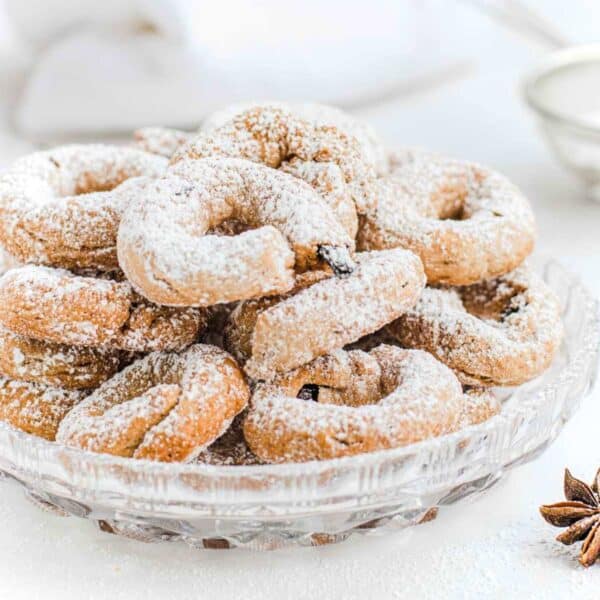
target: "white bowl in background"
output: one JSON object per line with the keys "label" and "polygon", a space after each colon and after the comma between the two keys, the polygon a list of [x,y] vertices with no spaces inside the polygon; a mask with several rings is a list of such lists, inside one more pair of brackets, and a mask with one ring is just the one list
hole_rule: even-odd
{"label": "white bowl in background", "polygon": [[532,73],[525,79],[523,91],[526,101],[537,116],[548,143],[563,164],[578,175],[586,185],[589,197],[595,201],[600,203],[600,44],[594,44],[567,48],[553,53]]}

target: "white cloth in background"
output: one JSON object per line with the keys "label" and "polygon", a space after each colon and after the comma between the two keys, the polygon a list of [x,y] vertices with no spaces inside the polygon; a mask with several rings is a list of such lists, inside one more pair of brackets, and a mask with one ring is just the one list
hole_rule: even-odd
{"label": "white cloth in background", "polygon": [[125,131],[141,126],[155,124],[187,127],[196,125],[208,112],[232,102],[267,99],[315,101],[351,106],[361,105],[397,89],[405,90],[428,74],[440,73],[466,56],[465,48],[453,40],[461,14],[456,5],[445,0],[360,2],[343,0],[293,2],[228,0],[211,1],[191,0],[6,0],[6,9],[16,28],[37,52],[13,122],[22,133],[31,137]]}

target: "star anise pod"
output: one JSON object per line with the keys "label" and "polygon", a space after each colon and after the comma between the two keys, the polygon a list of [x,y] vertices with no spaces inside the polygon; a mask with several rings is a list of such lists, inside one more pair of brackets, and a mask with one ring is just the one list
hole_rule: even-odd
{"label": "star anise pod", "polygon": [[557,536],[556,540],[568,546],[583,539],[579,560],[584,567],[590,567],[600,556],[600,497],[599,493],[600,481],[600,468],[596,474],[593,484],[589,486],[584,482],[573,477],[568,469],[565,469],[564,484],[564,492],[566,501],[540,507],[540,513],[547,522],[558,527],[568,527],[565,531]]}

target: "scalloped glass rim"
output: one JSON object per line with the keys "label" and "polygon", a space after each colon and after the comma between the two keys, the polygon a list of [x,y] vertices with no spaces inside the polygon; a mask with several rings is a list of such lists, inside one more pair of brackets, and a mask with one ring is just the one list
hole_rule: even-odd
{"label": "scalloped glass rim", "polygon": [[167,519],[267,519],[306,516],[394,505],[414,504],[416,508],[452,501],[452,496],[461,497],[469,493],[460,488],[496,474],[496,480],[505,469],[530,459],[551,442],[575,410],[595,379],[600,341],[600,330],[597,303],[581,283],[554,260],[543,264],[542,275],[563,301],[567,335],[557,363],[540,378],[509,393],[501,414],[480,425],[406,447],[328,461],[258,466],[217,466],[197,464],[170,464],[131,460],[72,449],[31,436],[0,423],[0,471],[42,494],[96,506],[96,514],[127,515],[129,519],[145,515]]}

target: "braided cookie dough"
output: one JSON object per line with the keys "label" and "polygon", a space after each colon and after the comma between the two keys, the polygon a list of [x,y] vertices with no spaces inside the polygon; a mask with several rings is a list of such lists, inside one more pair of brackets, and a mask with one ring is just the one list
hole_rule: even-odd
{"label": "braided cookie dough", "polygon": [[68,390],[56,387],[52,387],[42,384],[15,380],[5,377],[0,377],[0,419],[27,433],[53,441],[60,423],[66,414],[85,397],[85,392],[78,390]]}
{"label": "braided cookie dough", "polygon": [[[202,134],[176,152],[172,159],[172,163],[191,158],[202,158],[220,156],[243,158],[277,169],[292,170],[297,176],[305,174],[310,182],[319,181],[322,176],[329,182],[324,188],[317,186],[324,199],[328,201],[351,237],[356,233],[356,211],[361,212],[373,203],[374,183],[376,176],[375,166],[362,154],[360,144],[353,135],[348,135],[331,125],[320,125],[309,122],[292,111],[275,106],[259,106],[236,115],[232,120],[206,134]],[[338,186],[335,182],[345,182],[347,194]],[[334,189],[334,193],[328,193],[328,184]]]}
{"label": "braided cookie dough", "polygon": [[[349,252],[353,247],[353,241],[342,228],[331,210],[307,184],[291,176],[245,160],[224,158],[180,162],[170,169],[168,177],[148,182],[142,191],[143,201],[131,204],[124,213],[118,235],[119,263],[134,287],[151,301],[173,306],[205,306],[288,291],[293,285],[294,266],[299,270],[315,267],[326,261],[340,274],[348,273],[354,266]],[[249,229],[235,235],[209,234],[213,228],[233,221]]]}
{"label": "braided cookie dough", "polygon": [[91,451],[121,456],[170,462],[192,460],[227,429],[235,416],[242,411],[248,402],[249,390],[242,373],[233,359],[225,352],[213,346],[197,344],[182,353],[153,353],[135,362],[105,383],[75,408],[62,422],[57,437],[59,442]]}
{"label": "braided cookie dough", "polygon": [[451,285],[466,285],[507,273],[518,266],[532,251],[535,238],[535,225],[533,213],[527,200],[517,188],[503,176],[484,167],[435,155],[429,152],[406,152],[391,158],[391,174],[378,183],[378,201],[362,216],[357,241],[358,249],[365,250],[401,247],[414,251],[423,262],[429,283],[443,283]]}
{"label": "braided cookie dough", "polygon": [[524,266],[500,278],[465,287],[451,288],[426,288],[415,307],[385,329],[405,347],[426,349],[456,372],[460,380],[465,384],[511,386],[523,383],[541,374],[550,364],[562,340],[563,330],[558,299],[540,278]]}
{"label": "braided cookie dough", "polygon": [[[323,460],[402,446],[454,431],[468,421],[467,403],[460,384],[452,372],[428,353],[382,345],[366,353],[359,351],[336,351],[292,372],[280,376],[270,383],[258,383],[253,395],[249,412],[244,425],[244,434],[252,451],[260,458],[268,462]],[[496,408],[490,403],[490,417]]]}
{"label": "braided cookie dough", "polygon": [[140,176],[159,176],[165,171],[166,159],[133,148],[99,145],[70,145],[28,155],[18,160],[0,178],[0,239],[7,250],[23,261],[67,268],[84,268],[113,269],[117,267],[115,242],[120,213],[123,207],[130,199],[127,186],[120,186],[125,180]]}
{"label": "braided cookie dough", "polygon": [[70,344],[78,346],[105,346],[109,348],[133,351],[172,350],[184,348],[195,341],[205,325],[205,313],[197,309],[177,309],[153,305],[142,299],[133,291],[129,283],[91,277],[79,276],[65,270],[30,265],[8,271],[0,280],[0,323],[10,330],[23,336],[63,344]]}
{"label": "braided cookie dough", "polygon": [[[421,261],[409,251],[395,249],[357,255],[357,269],[348,277],[343,279],[328,277],[311,285],[291,296],[275,302],[242,303],[233,311],[226,329],[226,348],[235,348],[236,355],[247,360],[244,369],[254,379],[268,379],[279,373],[288,371],[352,342],[392,321],[413,306],[423,290],[425,282]],[[317,279],[323,275],[311,275]]]}
{"label": "braided cookie dough", "polygon": [[69,389],[77,389],[94,388],[117,372],[121,363],[121,352],[100,348],[79,347],[42,341],[16,334],[0,326],[0,374],[13,379]]}

